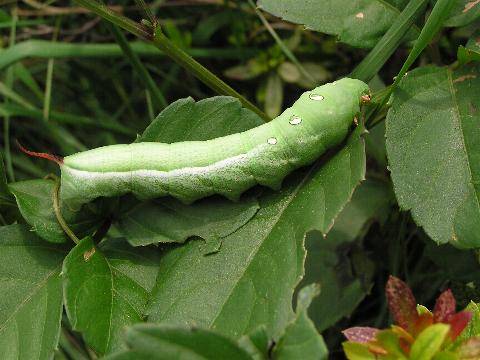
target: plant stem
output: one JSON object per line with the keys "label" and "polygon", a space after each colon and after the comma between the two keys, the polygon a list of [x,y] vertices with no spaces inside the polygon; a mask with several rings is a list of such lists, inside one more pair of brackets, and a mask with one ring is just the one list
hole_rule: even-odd
{"label": "plant stem", "polygon": [[48,177],[54,181],[54,187],[52,196],[53,202],[53,208],[58,222],[61,227],[67,236],[77,245],[80,241],[79,239],[69,227],[63,217],[61,213],[60,202],[59,198],[60,180],[57,176],[51,175]]}
{"label": "plant stem", "polygon": [[77,3],[106,20],[117,25],[122,28],[135,35],[139,37],[147,40],[151,40],[152,36],[148,30],[143,26],[126,17],[122,16],[105,5],[94,0],[75,0]]}
{"label": "plant stem", "polygon": [[258,114],[263,119],[267,121],[271,119],[253,104],[203,66],[178,47],[163,34],[159,28],[157,28],[154,35],[153,44],[158,48],[164,52],[176,62],[190,72],[201,81],[215,91],[220,94],[231,96],[238,98],[244,107],[248,108]]}
{"label": "plant stem", "polygon": [[219,94],[236,97],[241,102],[243,106],[253,111],[266,121],[270,120],[268,116],[259,109],[252,103],[207,69],[168,39],[162,32],[159,26],[154,26],[153,34],[145,27],[115,12],[106,6],[94,0],[74,0],[79,4],[88,9],[97,15],[117,25],[127,31],[150,42],[159,49],[192,74],[206,85]]}

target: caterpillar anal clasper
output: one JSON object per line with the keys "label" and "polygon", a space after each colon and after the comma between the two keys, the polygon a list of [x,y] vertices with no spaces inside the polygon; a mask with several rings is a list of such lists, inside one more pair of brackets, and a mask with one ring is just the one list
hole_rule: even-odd
{"label": "caterpillar anal clasper", "polygon": [[310,164],[328,149],[339,144],[346,136],[355,116],[359,114],[361,105],[369,94],[368,85],[358,80],[345,78],[304,93],[293,105],[272,121],[247,131],[206,141],[188,141],[169,144],[148,142],[107,146],[90,150],[65,157],[61,165],[61,196],[72,204],[80,205],[101,196],[115,196],[131,193],[141,199],[147,199],[170,195],[186,203],[215,194],[219,194],[236,201],[242,193],[258,183],[278,190],[284,177],[295,169]]}

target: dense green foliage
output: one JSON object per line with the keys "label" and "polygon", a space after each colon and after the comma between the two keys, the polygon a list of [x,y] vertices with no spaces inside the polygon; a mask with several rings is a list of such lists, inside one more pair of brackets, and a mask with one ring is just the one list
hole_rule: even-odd
{"label": "dense green foliage", "polygon": [[[377,356],[387,359],[467,359],[479,357],[480,239],[480,1],[470,0],[257,0],[206,0],[112,1],[110,9],[97,0],[5,1],[0,11],[0,266],[0,352],[2,359],[220,359],[368,359]],[[145,141],[168,143],[189,140],[205,140],[245,131],[279,115],[305,91],[346,76],[368,82],[373,96],[345,141],[308,166],[291,173],[278,192],[256,185],[234,203],[217,195],[186,205],[170,197],[141,201],[130,195],[113,198],[100,198],[77,209],[69,206],[59,198],[59,169],[55,163],[23,155],[14,144],[16,139],[29,149],[65,156],[101,146]]]}

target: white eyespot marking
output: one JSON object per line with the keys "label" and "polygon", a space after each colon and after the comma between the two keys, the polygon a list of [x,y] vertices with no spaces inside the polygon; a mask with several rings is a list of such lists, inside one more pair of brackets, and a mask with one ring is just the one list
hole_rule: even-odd
{"label": "white eyespot marking", "polygon": [[301,123],[302,121],[302,119],[298,116],[294,115],[290,118],[289,123],[292,125],[297,125]]}
{"label": "white eyespot marking", "polygon": [[316,101],[320,101],[324,100],[324,96],[317,94],[311,93],[309,96],[310,99]]}
{"label": "white eyespot marking", "polygon": [[267,142],[268,144],[273,145],[277,144],[277,139],[274,137],[272,137],[268,139]]}

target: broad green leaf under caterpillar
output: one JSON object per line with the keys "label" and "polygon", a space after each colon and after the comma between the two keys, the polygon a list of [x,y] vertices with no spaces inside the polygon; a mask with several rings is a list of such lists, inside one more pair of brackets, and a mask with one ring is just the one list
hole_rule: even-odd
{"label": "broad green leaf under caterpillar", "polygon": [[294,104],[271,122],[243,132],[205,141],[188,141],[169,144],[150,142],[106,146],[67,156],[62,160],[48,155],[28,152],[33,155],[46,157],[59,163],[61,170],[61,197],[74,206],[83,204],[101,196],[115,196],[131,193],[142,199],[147,199],[170,195],[187,203],[216,193],[236,201],[242,193],[256,184],[278,189],[284,177],[297,168],[310,164],[330,148],[337,145],[346,137],[349,128],[360,111],[361,104],[368,98],[368,86],[360,80],[345,78],[304,93]]}

